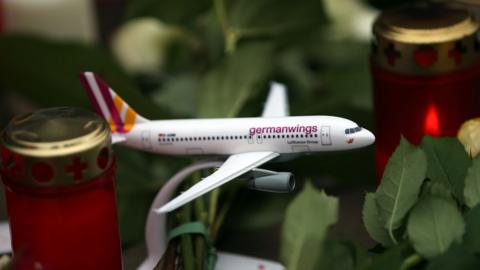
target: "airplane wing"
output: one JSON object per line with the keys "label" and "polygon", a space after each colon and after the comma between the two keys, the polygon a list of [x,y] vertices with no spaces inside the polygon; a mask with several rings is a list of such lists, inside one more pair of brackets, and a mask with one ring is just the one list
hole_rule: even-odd
{"label": "airplane wing", "polygon": [[289,108],[287,95],[287,91],[285,85],[276,82],[272,82],[271,85],[269,94],[263,110],[262,117],[284,117],[289,115]]}
{"label": "airplane wing", "polygon": [[196,184],[160,208],[154,211],[158,213],[164,213],[172,211],[178,208],[204,194],[249,171],[261,165],[278,156],[280,154],[273,152],[249,152],[247,153],[236,154],[229,157],[222,165],[219,169],[212,174]]}

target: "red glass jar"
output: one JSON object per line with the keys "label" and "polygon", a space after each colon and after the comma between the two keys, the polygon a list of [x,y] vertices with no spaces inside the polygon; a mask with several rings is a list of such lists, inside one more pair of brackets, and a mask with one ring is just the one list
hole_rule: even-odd
{"label": "red glass jar", "polygon": [[43,110],[14,118],[0,136],[2,161],[0,168],[2,180],[6,187],[6,200],[12,239],[14,269],[122,269],[120,241],[117,218],[114,182],[114,171],[115,165],[110,140],[110,131],[107,124],[94,114],[81,109],[67,108],[56,108]]}
{"label": "red glass jar", "polygon": [[422,3],[383,12],[375,22],[373,29],[375,39],[372,47],[371,62],[371,71],[373,83],[376,131],[376,149],[377,179],[380,179],[387,161],[400,141],[400,135],[405,136],[411,143],[419,144],[424,135],[439,136],[455,136],[462,123],[466,120],[480,115],[480,46],[477,38],[478,24],[469,12],[440,4]]}

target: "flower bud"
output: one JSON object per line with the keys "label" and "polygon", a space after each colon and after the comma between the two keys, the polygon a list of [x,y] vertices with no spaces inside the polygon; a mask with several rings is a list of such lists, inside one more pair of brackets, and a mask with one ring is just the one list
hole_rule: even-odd
{"label": "flower bud", "polygon": [[463,123],[458,132],[457,137],[460,142],[464,145],[466,151],[469,155],[472,158],[476,157],[480,151],[480,118],[474,118],[467,121]]}

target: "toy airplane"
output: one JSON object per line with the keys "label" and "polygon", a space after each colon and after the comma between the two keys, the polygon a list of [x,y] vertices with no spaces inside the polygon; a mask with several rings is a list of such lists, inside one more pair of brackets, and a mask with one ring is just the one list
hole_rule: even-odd
{"label": "toy airplane", "polygon": [[229,156],[219,169],[157,210],[160,213],[170,212],[204,194],[248,172],[253,172],[253,177],[248,184],[255,189],[273,192],[291,192],[296,184],[293,175],[287,172],[275,172],[256,168],[280,155],[343,150],[358,148],[372,144],[376,138],[371,132],[344,118],[328,116],[289,116],[286,88],[281,84],[273,82],[261,117],[249,118],[203,119],[167,120],[150,121],[139,115],[96,75],[91,72],[81,73],[82,82],[95,109],[110,125],[112,132],[112,142],[151,152],[172,155],[225,155]]}

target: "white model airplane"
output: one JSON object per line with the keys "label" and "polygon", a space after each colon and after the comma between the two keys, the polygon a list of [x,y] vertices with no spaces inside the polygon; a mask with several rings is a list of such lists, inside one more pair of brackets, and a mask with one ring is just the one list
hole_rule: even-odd
{"label": "white model airplane", "polygon": [[83,72],[80,78],[98,114],[109,122],[112,132],[112,142],[151,152],[172,155],[228,155],[228,158],[219,169],[157,210],[160,213],[170,212],[204,194],[252,170],[254,176],[248,184],[255,189],[274,192],[289,192],[293,190],[296,181],[291,173],[282,173],[258,169],[256,168],[280,155],[345,150],[363,147],[372,144],[376,138],[371,132],[344,118],[328,116],[289,116],[286,88],[281,84],[273,82],[261,117],[247,118],[203,119],[165,120],[150,121],[140,116],[95,74],[91,72]]}

